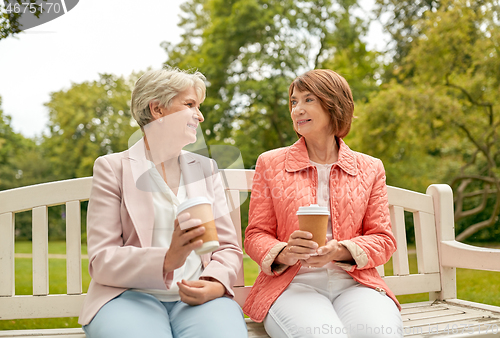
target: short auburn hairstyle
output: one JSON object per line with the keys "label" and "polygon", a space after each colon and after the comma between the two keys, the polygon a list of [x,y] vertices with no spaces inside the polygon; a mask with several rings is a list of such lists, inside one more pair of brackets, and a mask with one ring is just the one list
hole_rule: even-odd
{"label": "short auburn hairstyle", "polygon": [[[340,74],[328,69],[313,69],[297,77],[291,84],[289,88],[289,109],[292,113],[292,108],[291,97],[294,89],[302,92],[306,91],[311,93],[319,99],[321,106],[330,114],[330,123],[333,134],[340,138],[344,138],[350,131],[354,110],[354,103],[351,90],[346,80]],[[296,132],[299,138],[303,136]]]}

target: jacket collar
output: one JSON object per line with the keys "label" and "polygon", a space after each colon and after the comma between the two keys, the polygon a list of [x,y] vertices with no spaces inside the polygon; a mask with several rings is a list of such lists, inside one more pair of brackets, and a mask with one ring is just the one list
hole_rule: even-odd
{"label": "jacket collar", "polygon": [[[128,149],[128,159],[130,160],[133,177],[133,181],[137,184],[142,183],[142,176],[151,169],[151,168],[146,156],[146,150],[144,138],[142,138],[135,144]],[[200,162],[193,154],[185,150],[181,150],[179,161],[182,173],[188,176],[195,174],[195,176],[199,176],[199,174],[203,174],[202,169],[196,165]],[[144,190],[147,191],[152,191],[146,186]]]}
{"label": "jacket collar", "polygon": [[153,190],[153,186],[148,178],[147,171],[150,169],[146,159],[145,146],[144,140],[140,139],[136,144],[129,148],[127,156],[122,159],[123,171],[123,200],[139,238],[142,247],[151,247],[152,235],[154,227],[154,210],[152,196],[150,192]]}
{"label": "jacket collar", "polygon": [[[310,162],[304,137],[301,137],[300,139],[287,149],[285,161],[285,167],[286,171],[291,172],[299,171],[312,166]],[[339,145],[339,155],[338,160],[336,163],[340,168],[350,175],[355,176],[358,172],[356,158],[354,152],[346,145],[342,139],[336,137]]]}
{"label": "jacket collar", "polygon": [[[123,196],[127,209],[138,234],[139,239],[143,247],[149,247],[151,244],[154,226],[154,209],[152,196],[151,192],[157,190],[156,186],[152,184],[148,170],[153,170],[146,158],[146,150],[144,139],[142,138],[128,150],[128,157],[123,158]],[[187,194],[189,198],[200,196],[205,196],[207,190],[204,179],[203,169],[200,162],[193,154],[186,151],[182,151],[179,159]]]}
{"label": "jacket collar", "polygon": [[202,196],[208,196],[207,192],[206,177],[203,168],[202,164],[198,158],[194,154],[187,151],[182,150],[179,158],[181,170],[183,174],[183,178],[188,198],[192,198]]}

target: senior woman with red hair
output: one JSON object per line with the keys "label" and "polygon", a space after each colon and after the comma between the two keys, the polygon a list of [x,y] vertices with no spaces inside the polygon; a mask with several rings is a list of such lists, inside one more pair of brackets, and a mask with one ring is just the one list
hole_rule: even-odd
{"label": "senior woman with red hair", "polygon": [[[270,337],[401,337],[403,328],[397,300],[374,268],[387,262],[397,247],[391,229],[384,167],[380,160],[351,150],[342,140],[350,130],[354,107],[351,91],[346,80],[334,71],[319,69],[310,71],[296,78],[289,87],[289,105],[294,128],[300,139],[291,146],[263,153],[257,160],[250,204],[249,224],[246,230],[245,247],[247,254],[259,264],[262,269],[242,310],[254,320],[263,323]],[[297,208],[317,203],[329,210],[326,245],[319,247],[312,239],[311,233],[299,230]]]}

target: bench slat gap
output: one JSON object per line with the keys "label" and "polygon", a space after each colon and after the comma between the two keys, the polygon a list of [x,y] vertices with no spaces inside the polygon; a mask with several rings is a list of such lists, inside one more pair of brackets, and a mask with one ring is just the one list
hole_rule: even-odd
{"label": "bench slat gap", "polygon": [[67,294],[82,294],[82,278],[81,255],[81,216],[80,201],[71,201],[66,203],[66,256],[67,278]]}
{"label": "bench slat gap", "polygon": [[13,296],[15,293],[15,214],[11,212],[0,214],[0,272],[0,296]]}
{"label": "bench slat gap", "polygon": [[392,230],[398,244],[398,248],[392,257],[393,271],[394,276],[408,275],[410,274],[409,269],[408,252],[407,247],[406,236],[405,221],[404,208],[399,206],[394,206],[392,205],[389,207],[390,213]]}

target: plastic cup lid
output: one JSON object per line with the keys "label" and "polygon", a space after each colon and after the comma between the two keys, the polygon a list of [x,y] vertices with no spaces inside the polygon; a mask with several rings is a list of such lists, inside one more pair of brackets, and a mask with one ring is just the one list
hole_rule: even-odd
{"label": "plastic cup lid", "polygon": [[205,197],[196,197],[187,200],[179,205],[177,209],[177,216],[185,210],[197,205],[203,204],[207,204],[211,205],[210,201]]}
{"label": "plastic cup lid", "polygon": [[329,212],[327,207],[322,207],[317,204],[311,204],[310,206],[306,206],[300,207],[299,208],[296,214],[297,215],[329,215]]}

